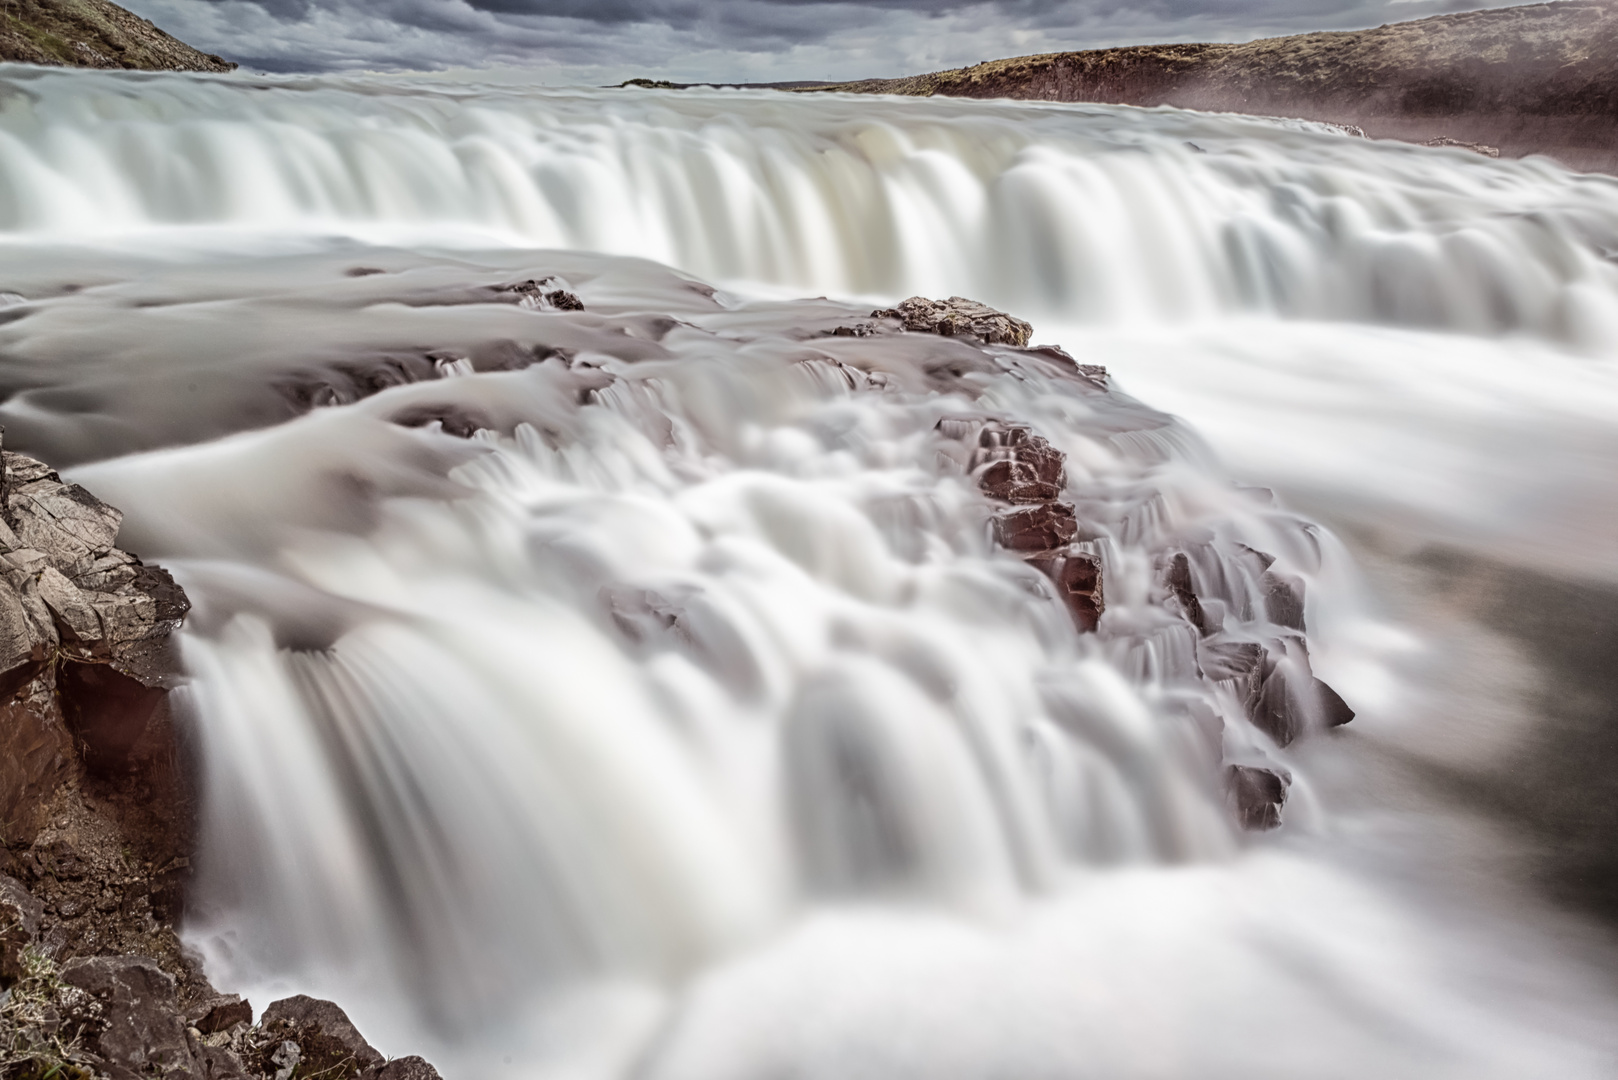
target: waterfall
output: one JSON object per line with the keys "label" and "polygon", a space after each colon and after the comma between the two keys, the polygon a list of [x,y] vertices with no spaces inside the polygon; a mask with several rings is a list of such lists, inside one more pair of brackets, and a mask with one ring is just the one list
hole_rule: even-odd
{"label": "waterfall", "polygon": [[[448,79],[141,75],[0,68],[0,418],[7,435],[127,512],[120,544],[171,567],[196,604],[181,641],[189,682],[177,695],[202,771],[201,846],[186,933],[216,980],[263,1003],[288,990],[337,996],[388,1053],[426,1053],[455,1076],[722,1078],[1295,1076],[1337,1060],[1343,1075],[1514,1077],[1553,1059],[1567,1076],[1604,1075],[1606,997],[1557,982],[1564,1027],[1518,1008],[1551,945],[1471,979],[1467,958],[1498,926],[1481,913],[1435,916],[1339,852],[1379,818],[1336,811],[1324,789],[1379,772],[1363,747],[1402,715],[1395,661],[1421,646],[1377,614],[1341,541],[1250,479],[1337,476],[1306,451],[1351,444],[1389,411],[1423,421],[1386,456],[1332,451],[1365,492],[1479,534],[1506,531],[1547,470],[1495,487],[1487,446],[1519,396],[1547,465],[1605,460],[1618,310],[1618,183],[1553,167],[1364,141],[1320,125],[1127,108],[700,91],[551,90]],[[1069,551],[1100,574],[1100,625],[1077,626],[1052,573],[1005,547],[977,454],[1011,428],[1049,440],[1081,529]],[[871,309],[913,294],[973,296],[1029,318],[1076,357],[872,327]],[[1260,837],[1240,829],[1227,782],[1232,767],[1286,777],[1285,827]],[[1130,395],[1133,372],[1188,413],[1229,396],[1207,433]],[[1318,672],[1362,713],[1347,735],[1330,733]],[[1406,476],[1460,463],[1451,506]],[[1609,481],[1574,471],[1560,480],[1582,497]],[[1370,391],[1336,395],[1362,357]],[[548,289],[577,295],[582,312],[541,299]],[[1271,715],[1290,691],[1295,731]]]}
{"label": "waterfall", "polygon": [[[14,70],[0,117],[0,231],[100,238],[186,224],[375,237],[454,233],[459,239],[641,256],[709,279],[847,296],[958,292],[1031,313],[1098,321],[1199,320],[1239,311],[1500,333],[1523,332],[1586,344],[1612,339],[1616,192],[1610,180],[1574,177],[1545,162],[1504,164],[1355,139],[1319,125],[1205,117],[1165,110],[820,97],[734,91],[594,92],[470,86],[403,79],[271,78],[172,79]],[[1370,153],[1379,163],[1372,173],[1355,166]]]}

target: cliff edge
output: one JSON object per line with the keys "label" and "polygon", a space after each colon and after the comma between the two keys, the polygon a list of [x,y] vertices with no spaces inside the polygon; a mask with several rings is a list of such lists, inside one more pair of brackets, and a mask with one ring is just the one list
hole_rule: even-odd
{"label": "cliff edge", "polygon": [[1618,5],[1608,0],[1564,0],[1560,2],[1438,16],[1361,31],[1311,33],[1236,44],[1170,44],[1034,55],[911,77],[846,83],[814,88],[823,91],[1109,103],[1292,117],[1361,127],[1371,137],[1453,145],[1481,144],[1511,158],[1543,152],[1577,169],[1618,173]]}
{"label": "cliff edge", "polygon": [[44,65],[113,69],[226,72],[238,66],[219,56],[200,52],[167,34],[147,20],[105,0],[5,0],[0,3],[0,60]]}

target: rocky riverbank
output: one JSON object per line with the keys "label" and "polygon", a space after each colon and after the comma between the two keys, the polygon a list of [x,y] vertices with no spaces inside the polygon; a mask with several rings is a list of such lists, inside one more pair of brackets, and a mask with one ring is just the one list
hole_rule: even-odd
{"label": "rocky riverbank", "polygon": [[433,1080],[437,1073],[418,1057],[389,1062],[367,1044],[337,1005],[300,996],[271,1004],[256,1025],[248,1002],[215,991],[175,931],[184,906],[193,832],[190,772],[169,699],[180,673],[169,642],[190,604],[168,573],[114,546],[123,515],[34,458],[4,450],[0,487],[0,695],[0,828],[0,1075],[10,1080],[132,1080],[136,1077]]}
{"label": "rocky riverbank", "polygon": [[203,53],[170,36],[148,20],[105,0],[11,0],[0,6],[0,61],[88,68],[217,72],[233,71],[237,65],[217,55]]}
{"label": "rocky riverbank", "polygon": [[1574,168],[1618,173],[1618,65],[1618,8],[1604,0],[1566,0],[1562,2],[1446,15],[1359,31],[1313,33],[1234,44],[1164,44],[1027,56],[912,77],[855,82],[815,88],[848,92],[1156,105],[1298,118],[1360,127],[1368,136],[1497,152],[1510,158],[1545,153]]}

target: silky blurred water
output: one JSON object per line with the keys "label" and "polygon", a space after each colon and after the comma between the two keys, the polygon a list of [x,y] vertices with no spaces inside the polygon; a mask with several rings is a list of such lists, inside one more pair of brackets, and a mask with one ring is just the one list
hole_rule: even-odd
{"label": "silky blurred water", "polygon": [[[0,70],[0,373],[7,446],[39,454],[127,513],[121,544],[172,567],[197,604],[183,641],[204,780],[203,843],[187,932],[219,984],[263,1004],[293,990],[335,996],[388,1054],[425,1053],[449,1077],[1430,1077],[1609,1076],[1618,1062],[1607,934],[1534,891],[1531,836],[1480,810],[1542,727],[1536,657],[1412,566],[1435,545],[1545,575],[1611,579],[1618,449],[1618,182],[1552,166],[1360,140],[1311,125],[1159,110],[719,92],[559,91],[379,77],[286,79]],[[1192,540],[1211,545],[1242,600],[1241,544],[1306,580],[1313,664],[1361,714],[1350,728],[1275,747],[1195,667],[1188,628],[1164,613],[1154,558]],[[1108,586],[1102,633],[1078,636],[1037,575],[987,542],[984,505],[934,432],[940,419],[985,415],[1032,424],[1061,450]],[[1113,372],[1106,394],[1036,359],[985,355],[933,337],[823,337],[911,293],[975,296],[1035,321],[1036,337]],[[1213,781],[1221,761],[1281,764],[1295,777],[1284,829],[1258,838],[1235,830]],[[583,314],[522,308],[493,287],[551,274],[585,301]]]}

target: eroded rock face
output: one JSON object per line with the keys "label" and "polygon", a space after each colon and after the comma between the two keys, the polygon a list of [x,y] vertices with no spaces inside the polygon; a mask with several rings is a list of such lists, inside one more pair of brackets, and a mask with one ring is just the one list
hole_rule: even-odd
{"label": "eroded rock face", "polygon": [[899,320],[906,331],[934,333],[947,336],[966,335],[974,336],[988,344],[1002,344],[1020,347],[1028,345],[1033,328],[1026,322],[977,302],[956,296],[943,301],[936,301],[917,296],[906,299],[893,309],[880,309],[872,312],[872,318],[894,318]]}
{"label": "eroded rock face", "polygon": [[104,775],[122,769],[162,704],[177,670],[166,643],[190,604],[167,573],[114,546],[123,515],[78,485],[67,484],[44,463],[15,452],[0,452],[0,658],[0,752],[0,827],[8,844],[32,839],[42,825],[42,808],[75,770],[73,739],[84,745],[83,765]]}
{"label": "eroded rock face", "polygon": [[276,1002],[255,1028],[249,1003],[215,991],[176,936],[190,854],[190,803],[166,696],[179,673],[167,640],[190,608],[186,596],[167,573],[114,546],[123,515],[35,459],[0,450],[0,805],[4,831],[0,880],[0,986],[41,1004],[31,1026],[0,1015],[0,1039],[32,1074],[75,1078],[249,1080],[438,1080],[434,1069],[418,1057],[387,1063],[335,1004],[301,996]]}

